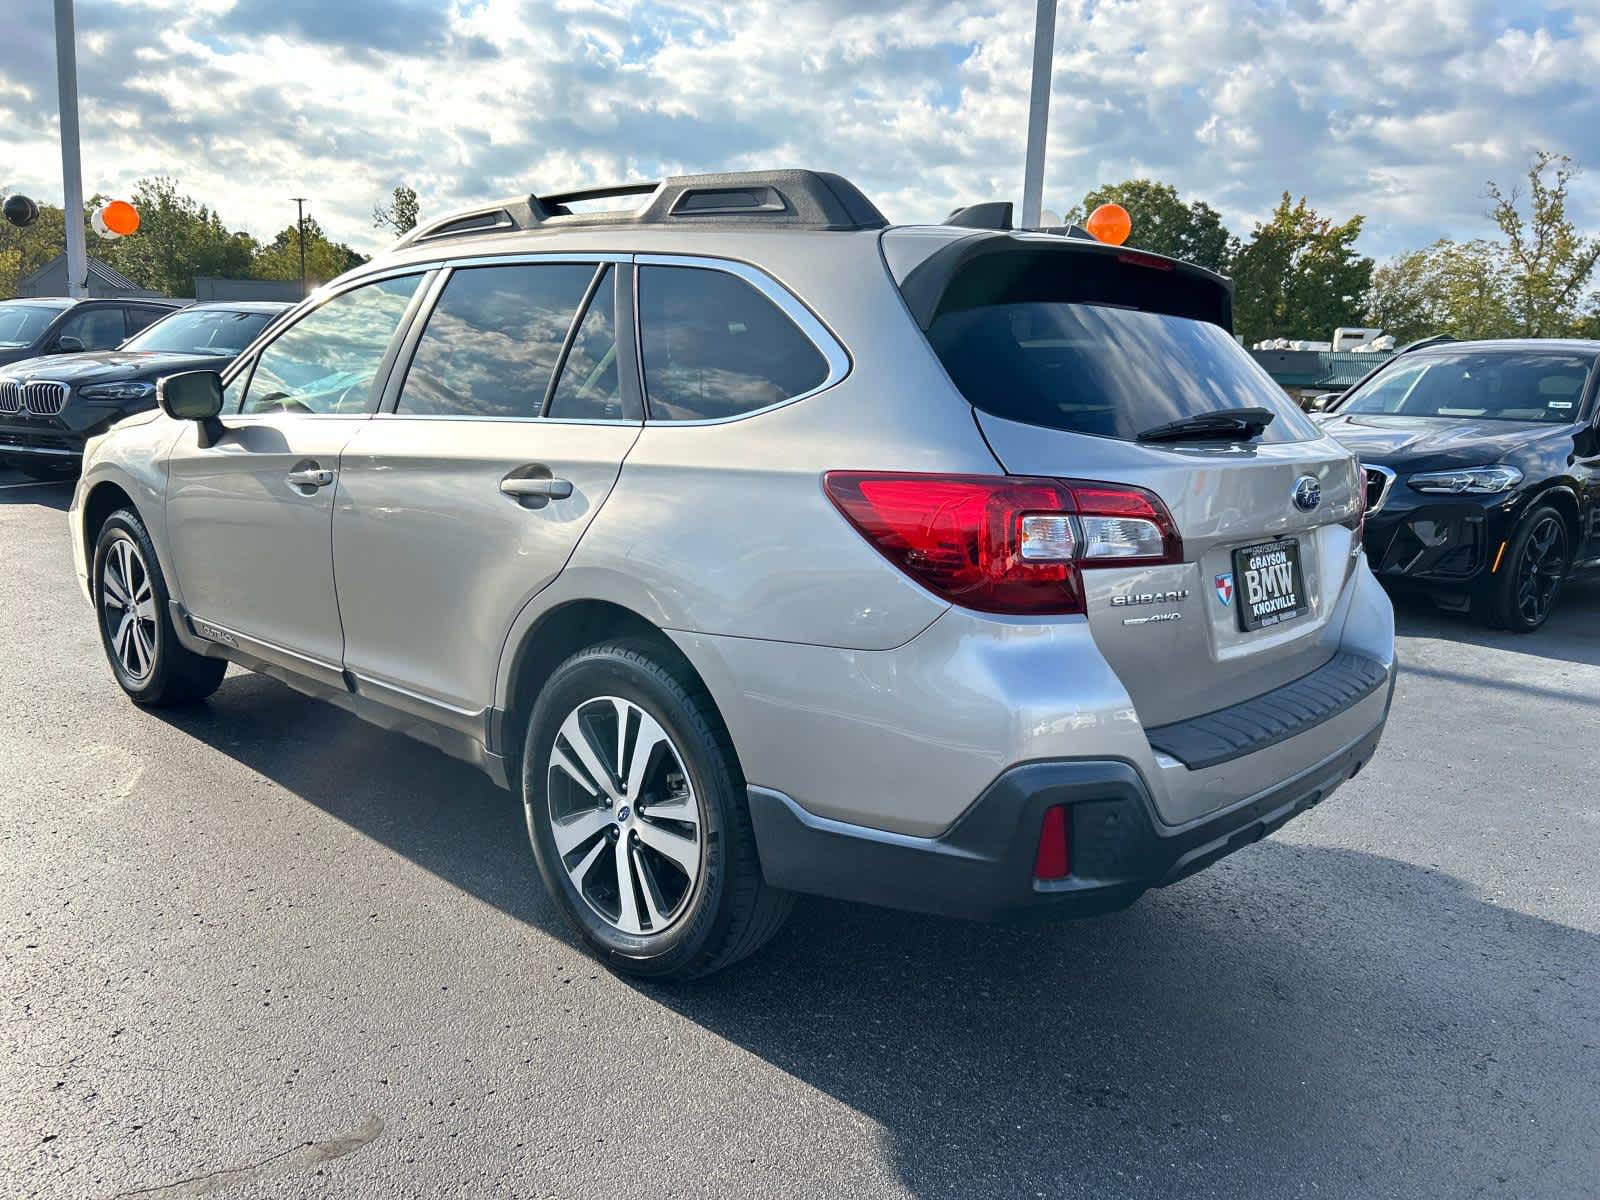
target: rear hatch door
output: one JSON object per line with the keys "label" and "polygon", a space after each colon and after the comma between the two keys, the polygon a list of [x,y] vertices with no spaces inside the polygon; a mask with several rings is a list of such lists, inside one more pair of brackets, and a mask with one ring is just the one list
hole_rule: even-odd
{"label": "rear hatch door", "polygon": [[[968,244],[966,258],[933,287],[922,265],[902,283],[903,292],[954,383],[972,404],[980,428],[1006,472],[1142,486],[1165,502],[1183,542],[1182,563],[1149,567],[1100,567],[1083,571],[1088,617],[1097,645],[1124,683],[1146,728],[1206,713],[1252,697],[1317,669],[1337,650],[1336,611],[1353,569],[1361,491],[1352,454],[1316,429],[1231,336],[1231,287],[1219,276],[1153,256],[1048,236],[987,235]],[[1141,441],[1140,434],[1174,422],[1234,409],[1266,409],[1272,420],[1253,437],[1179,436],[1174,440]]]}

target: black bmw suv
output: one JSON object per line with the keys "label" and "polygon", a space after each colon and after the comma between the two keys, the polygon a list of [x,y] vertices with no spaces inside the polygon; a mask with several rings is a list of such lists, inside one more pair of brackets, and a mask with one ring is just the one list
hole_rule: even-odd
{"label": "black bmw suv", "polygon": [[76,470],[85,442],[128,414],[155,407],[155,381],[164,375],[195,369],[221,370],[288,305],[274,302],[202,303],[171,311],[112,349],[75,353],[55,353],[29,358],[0,368],[0,459],[8,459],[29,475],[48,477]]}
{"label": "black bmw suv", "polygon": [[1368,475],[1368,499],[1365,544],[1372,570],[1387,584],[1428,594],[1444,607],[1473,612],[1491,625],[1526,633],[1545,623],[1567,577],[1600,566],[1600,341],[1530,339],[1432,344],[1398,356],[1353,389],[1330,415],[1321,418],[1324,429],[1356,452]]}

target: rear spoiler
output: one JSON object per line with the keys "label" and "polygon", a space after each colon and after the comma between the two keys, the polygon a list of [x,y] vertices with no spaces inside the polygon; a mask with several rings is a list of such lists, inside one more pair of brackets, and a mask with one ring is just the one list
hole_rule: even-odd
{"label": "rear spoiler", "polygon": [[940,314],[989,305],[1035,301],[1107,304],[1205,321],[1232,333],[1234,285],[1231,279],[1190,263],[1080,237],[993,231],[960,238],[940,248],[912,270],[899,286],[906,304],[924,332]]}

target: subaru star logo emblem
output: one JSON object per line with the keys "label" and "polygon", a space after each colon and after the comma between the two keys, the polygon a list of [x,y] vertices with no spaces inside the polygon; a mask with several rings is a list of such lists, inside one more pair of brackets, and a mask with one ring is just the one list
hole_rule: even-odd
{"label": "subaru star logo emblem", "polygon": [[1296,481],[1292,495],[1295,506],[1302,511],[1311,512],[1320,505],[1322,496],[1320,483],[1315,477],[1304,476]]}
{"label": "subaru star logo emblem", "polygon": [[626,805],[622,805],[617,812],[617,818],[618,822],[626,822],[630,814],[630,808]]}

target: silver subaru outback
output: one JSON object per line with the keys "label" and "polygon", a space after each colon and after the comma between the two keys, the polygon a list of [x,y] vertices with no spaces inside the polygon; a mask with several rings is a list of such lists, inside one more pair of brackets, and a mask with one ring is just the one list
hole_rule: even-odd
{"label": "silver subaru outback", "polygon": [[[221,375],[194,371],[161,381],[161,410],[131,418],[91,444],[70,512],[77,566],[117,681],[136,703],[162,706],[210,696],[232,661],[467,759],[522,796],[539,873],[586,945],[618,970],[692,978],[750,954],[776,931],[799,892],[974,918],[1106,912],[1214,862],[1316,804],[1371,759],[1387,716],[1394,674],[1393,616],[1362,555],[1364,492],[1355,460],[1291,406],[1232,338],[1230,282],[1191,265],[1061,232],[1014,232],[1001,205],[962,210],[944,227],[892,227],[852,183],[831,174],[779,170],[508,200],[420,227],[376,260],[329,284],[269,329]],[[634,194],[629,211],[583,212],[581,203]]]}

